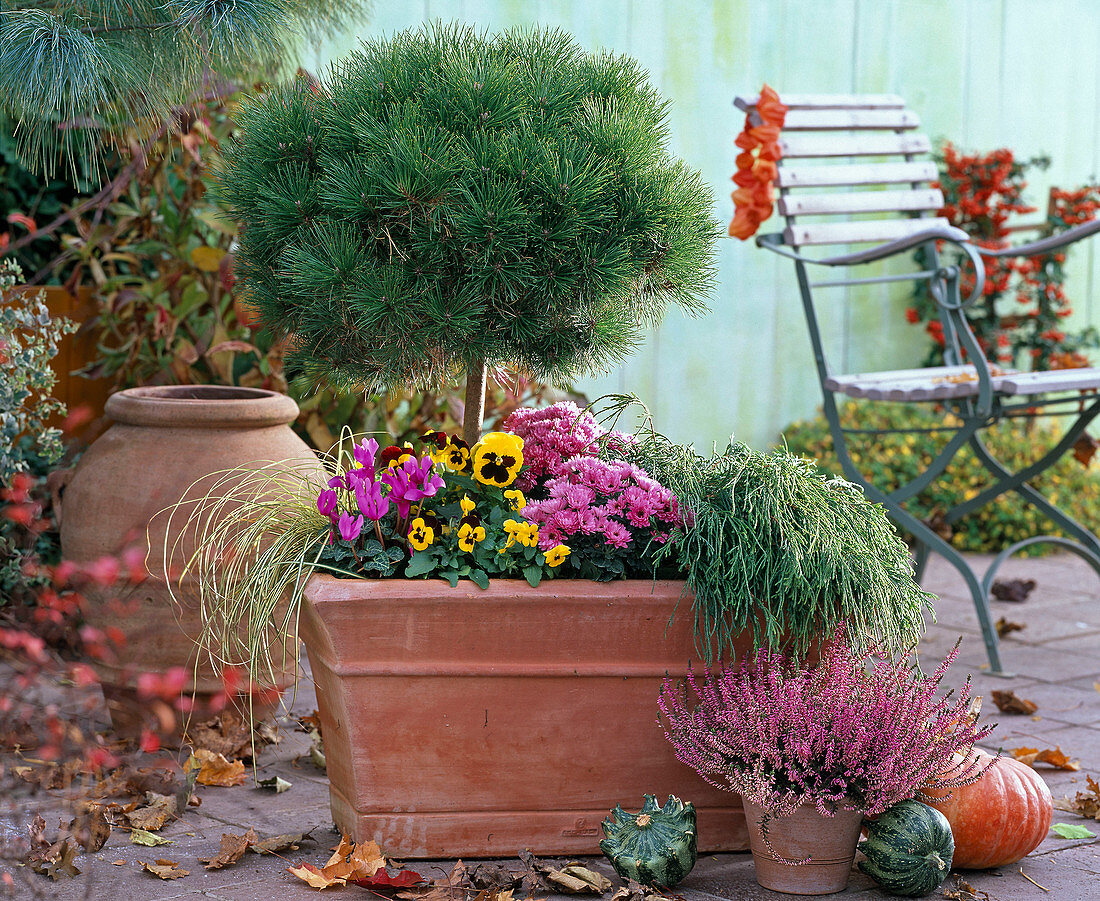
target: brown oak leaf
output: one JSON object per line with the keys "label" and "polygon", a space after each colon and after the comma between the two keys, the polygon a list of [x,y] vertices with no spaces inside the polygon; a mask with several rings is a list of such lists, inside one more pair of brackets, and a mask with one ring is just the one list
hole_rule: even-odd
{"label": "brown oak leaf", "polygon": [[1061,750],[1059,745],[1055,749],[1017,748],[1009,750],[1014,758],[1034,768],[1037,763],[1044,763],[1058,769],[1069,771],[1078,771],[1080,767],[1079,763],[1072,761]]}
{"label": "brown oak leaf", "polygon": [[219,852],[215,857],[207,859],[200,859],[206,869],[219,869],[237,862],[243,856],[250,846],[256,842],[258,838],[254,830],[250,828],[244,835],[238,835],[223,833]]}
{"label": "brown oak leaf", "polygon": [[178,862],[162,859],[157,859],[155,863],[151,863],[140,861],[143,871],[147,872],[163,880],[172,880],[184,877],[189,875],[189,871],[180,869]]}
{"label": "brown oak leaf", "polygon": [[229,761],[224,755],[201,749],[196,750],[192,756],[185,764],[185,768],[188,772],[197,769],[198,773],[196,779],[198,783],[210,786],[228,787],[243,784],[245,780],[245,770],[244,763],[240,760]]}
{"label": "brown oak leaf", "polygon": [[288,872],[305,882],[313,888],[324,889],[336,886],[343,886],[347,882],[343,879],[328,876],[320,869],[310,863],[302,863],[297,866],[288,867]]}
{"label": "brown oak leaf", "polygon": [[1088,468],[1093,458],[1100,449],[1100,441],[1085,432],[1076,441],[1073,446],[1073,454],[1076,460],[1082,464],[1085,468]]}
{"label": "brown oak leaf", "polygon": [[1031,715],[1038,709],[1038,705],[1032,701],[1018,697],[1013,690],[992,690],[992,697],[1000,712],[1007,714],[1026,715]]}
{"label": "brown oak leaf", "polygon": [[298,846],[305,838],[305,834],[283,834],[254,842],[250,848],[253,852],[261,854],[269,854],[287,850],[297,850]]}
{"label": "brown oak leaf", "polygon": [[189,728],[187,737],[196,749],[204,749],[216,754],[220,754],[229,759],[253,756],[253,734],[248,725],[233,713],[226,711],[210,720]]}
{"label": "brown oak leaf", "polygon": [[132,827],[154,832],[162,828],[169,818],[177,812],[177,797],[150,791],[145,793],[144,805],[126,813],[126,819]]}
{"label": "brown oak leaf", "polygon": [[1066,798],[1055,801],[1054,806],[1058,809],[1074,813],[1080,816],[1100,821],[1100,785],[1090,775],[1086,775],[1087,791],[1078,791],[1073,799]]}
{"label": "brown oak leaf", "polygon": [[69,823],[68,831],[86,853],[93,853],[99,851],[109,838],[111,831],[111,826],[106,817],[106,811],[102,805],[91,803],[80,814]]}
{"label": "brown oak leaf", "polygon": [[1014,632],[1021,631],[1026,628],[1026,624],[1010,621],[1005,617],[1000,617],[995,624],[996,630],[999,637],[1003,638]]}

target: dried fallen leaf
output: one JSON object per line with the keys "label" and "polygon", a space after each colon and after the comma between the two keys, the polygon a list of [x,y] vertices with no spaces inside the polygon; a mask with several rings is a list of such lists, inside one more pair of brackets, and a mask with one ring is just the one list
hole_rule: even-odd
{"label": "dried fallen leaf", "polygon": [[144,805],[127,813],[126,818],[130,825],[135,828],[154,832],[162,828],[165,823],[176,813],[178,801],[175,796],[165,795],[150,791],[145,793]]}
{"label": "dried fallen leaf", "polygon": [[199,860],[204,863],[204,869],[220,869],[236,862],[243,856],[249,847],[257,841],[257,836],[254,830],[250,828],[244,835],[238,835],[223,833],[219,852],[214,858]]}
{"label": "dried fallen leaf", "polygon": [[432,881],[430,890],[426,892],[398,892],[396,897],[408,901],[463,901],[466,897],[466,889],[470,886],[467,869],[462,860],[458,860],[451,872],[445,879],[437,879]]}
{"label": "dried fallen leaf", "polygon": [[329,888],[335,886],[342,886],[346,884],[346,880],[328,876],[315,866],[308,863],[303,863],[295,867],[289,867],[288,872],[302,880],[312,887],[319,889]]}
{"label": "dried fallen leaf", "polygon": [[196,781],[203,785],[226,787],[240,785],[245,781],[245,770],[244,763],[240,760],[229,761],[224,755],[201,749],[196,750],[192,756],[185,764],[185,771],[190,772],[198,769]]}
{"label": "dried fallen leaf", "polygon": [[397,871],[392,875],[384,868],[369,877],[348,880],[350,882],[364,888],[375,889],[411,888],[428,881],[425,877],[415,871],[402,869]]}
{"label": "dried fallen leaf", "polygon": [[233,713],[226,711],[211,720],[189,728],[187,738],[196,749],[203,749],[230,759],[241,757],[251,757],[253,753],[253,733],[247,724]]}
{"label": "dried fallen leaf", "polygon": [[499,891],[519,888],[523,881],[524,873],[517,871],[511,871],[498,864],[490,863],[479,863],[468,871],[469,881],[476,890],[486,890]]}
{"label": "dried fallen leaf", "polygon": [[964,880],[958,874],[954,874],[955,882],[954,888],[945,890],[944,898],[954,901],[991,901],[990,895],[986,892],[975,888]]}
{"label": "dried fallen leaf", "polygon": [[603,894],[612,887],[611,881],[599,873],[577,864],[571,864],[559,870],[552,869],[544,873],[546,879],[557,889],[568,894]]}
{"label": "dried fallen leaf", "polygon": [[171,840],[164,838],[146,830],[138,828],[131,829],[131,841],[132,843],[150,847],[155,846],[173,844]]}
{"label": "dried fallen leaf", "polygon": [[1011,690],[992,690],[992,696],[995,704],[1002,713],[1009,714],[1028,715],[1032,714],[1038,709],[1038,705],[1032,701],[1021,698]]}
{"label": "dried fallen leaf", "polygon": [[78,853],[76,844],[65,839],[32,852],[27,861],[33,871],[41,875],[46,875],[56,881],[64,877],[71,878],[81,874],[81,870],[75,866],[74,862]]}
{"label": "dried fallen leaf", "polygon": [[123,859],[122,859],[111,862],[113,866],[125,866],[127,862]]}
{"label": "dried fallen leaf", "polygon": [[107,819],[105,810],[102,805],[91,803],[75,818],[70,822],[68,830],[86,853],[93,853],[99,851],[109,838],[111,831],[111,826]]}
{"label": "dried fallen leaf", "polygon": [[322,869],[326,875],[342,878],[348,881],[370,877],[385,867],[385,859],[376,843],[372,841],[357,844],[350,841],[347,836],[343,836],[340,843]]}
{"label": "dried fallen leaf", "polygon": [[184,877],[190,874],[188,870],[179,869],[178,862],[163,859],[159,859],[154,863],[139,861],[142,865],[143,870],[163,880],[172,880]]}
{"label": "dried fallen leaf", "polygon": [[1065,798],[1055,801],[1054,805],[1057,809],[1078,814],[1080,816],[1100,821],[1100,785],[1090,775],[1086,775],[1087,791],[1078,791],[1074,799]]}
{"label": "dried fallen leaf", "polygon": [[997,621],[995,625],[998,636],[1002,639],[1013,632],[1022,631],[1026,628],[1026,624],[1007,620],[1007,618],[1002,616]]}
{"label": "dried fallen leaf", "polygon": [[283,793],[292,787],[292,783],[277,776],[266,779],[258,780],[256,784],[258,788],[270,790],[276,793]]}
{"label": "dried fallen leaf", "polygon": [[262,854],[269,853],[274,853],[286,850],[297,850],[298,845],[304,840],[306,834],[283,834],[255,842],[250,848],[253,852]]}
{"label": "dried fallen leaf", "polygon": [[1009,579],[1011,580],[995,580],[991,588],[991,593],[997,600],[1012,602],[1024,602],[1036,586],[1035,580]]}
{"label": "dried fallen leaf", "polygon": [[1095,455],[1100,448],[1100,441],[1086,432],[1080,435],[1073,446],[1073,455],[1077,461],[1087,468]]}
{"label": "dried fallen leaf", "polygon": [[1078,771],[1080,767],[1079,763],[1072,761],[1062,752],[1059,746],[1054,749],[1041,749],[1023,747],[1009,750],[1013,757],[1022,762],[1033,767],[1038,763],[1044,763],[1058,769],[1069,771]]}

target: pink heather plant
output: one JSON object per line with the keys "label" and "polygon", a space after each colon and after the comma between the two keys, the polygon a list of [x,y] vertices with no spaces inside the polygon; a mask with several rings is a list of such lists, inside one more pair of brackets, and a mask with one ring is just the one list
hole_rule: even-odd
{"label": "pink heather plant", "polygon": [[595,457],[599,455],[601,439],[606,438],[610,444],[621,451],[634,442],[634,437],[615,431],[609,432],[600,425],[589,411],[580,409],[572,401],[564,401],[542,409],[522,408],[512,411],[503,424],[502,429],[524,439],[524,456],[525,468],[516,483],[519,489],[529,492],[545,478],[558,475],[563,465],[575,456]]}
{"label": "pink heather plant", "polygon": [[927,799],[921,787],[953,787],[977,780],[980,766],[957,767],[952,755],[964,754],[994,726],[978,726],[970,715],[970,680],[951,703],[952,692],[938,699],[935,689],[957,654],[957,645],[931,676],[923,676],[905,657],[895,662],[876,655],[857,655],[844,639],[843,625],[827,646],[817,667],[809,669],[778,653],[764,650],[717,675],[688,673],[686,684],[666,680],[658,701],[668,737],[680,759],[718,788],[737,792],[766,810],[765,818],[788,816],[803,804],[811,804],[828,817],[840,809],[858,810],[872,816],[907,798]]}

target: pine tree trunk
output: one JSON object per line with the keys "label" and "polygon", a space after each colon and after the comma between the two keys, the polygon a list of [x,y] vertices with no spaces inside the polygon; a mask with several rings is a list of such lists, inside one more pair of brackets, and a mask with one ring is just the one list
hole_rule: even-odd
{"label": "pine tree trunk", "polygon": [[463,437],[471,448],[481,439],[481,427],[484,419],[485,395],[487,372],[485,362],[472,362],[467,370],[463,427]]}

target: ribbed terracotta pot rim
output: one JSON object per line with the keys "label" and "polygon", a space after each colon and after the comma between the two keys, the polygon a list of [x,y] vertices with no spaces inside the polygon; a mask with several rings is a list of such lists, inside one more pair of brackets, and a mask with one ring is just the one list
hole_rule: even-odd
{"label": "ribbed terracotta pot rim", "polygon": [[131,388],[115,393],[106,402],[106,412],[116,423],[137,426],[220,429],[264,428],[287,425],[298,417],[299,409],[295,401],[286,395],[266,389],[215,385],[173,385]]}

